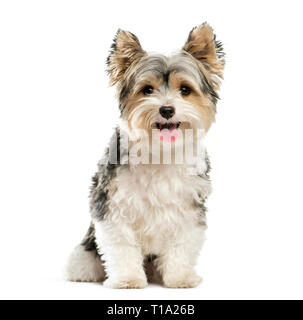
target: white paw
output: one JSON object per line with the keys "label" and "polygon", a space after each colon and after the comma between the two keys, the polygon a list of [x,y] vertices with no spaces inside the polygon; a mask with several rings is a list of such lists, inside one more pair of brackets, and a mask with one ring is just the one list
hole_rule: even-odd
{"label": "white paw", "polygon": [[192,272],[185,275],[183,275],[173,274],[164,276],[164,285],[169,288],[194,288],[196,287],[202,282],[202,278],[195,273],[196,272]]}
{"label": "white paw", "polygon": [[148,284],[146,278],[139,278],[131,277],[133,278],[118,279],[108,278],[103,284],[105,287],[115,289],[142,289],[146,287],[147,287]]}

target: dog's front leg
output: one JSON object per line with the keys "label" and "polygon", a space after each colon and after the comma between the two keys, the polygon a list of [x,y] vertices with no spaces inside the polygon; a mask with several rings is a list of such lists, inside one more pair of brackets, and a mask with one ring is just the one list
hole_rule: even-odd
{"label": "dog's front leg", "polygon": [[171,288],[192,288],[197,286],[201,283],[202,279],[194,270],[198,256],[204,240],[204,227],[197,226],[197,227],[189,232],[184,232],[178,234],[164,246],[165,250],[159,257],[157,260],[158,268],[162,275],[163,281],[165,286]]}
{"label": "dog's front leg", "polygon": [[115,222],[101,221],[95,221],[95,235],[99,253],[102,255],[102,259],[104,263],[107,279],[103,284],[107,287],[118,289],[129,289],[134,288],[138,289],[147,287],[147,279],[143,267],[143,257],[140,245],[136,242],[135,235],[132,229],[125,224],[116,224]]}

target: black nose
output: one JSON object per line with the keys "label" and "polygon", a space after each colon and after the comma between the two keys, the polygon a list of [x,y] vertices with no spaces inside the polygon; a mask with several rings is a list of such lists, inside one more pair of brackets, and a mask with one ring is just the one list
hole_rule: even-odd
{"label": "black nose", "polygon": [[163,106],[161,107],[160,107],[159,111],[162,116],[163,117],[167,119],[172,118],[175,113],[175,109],[173,107],[169,106]]}

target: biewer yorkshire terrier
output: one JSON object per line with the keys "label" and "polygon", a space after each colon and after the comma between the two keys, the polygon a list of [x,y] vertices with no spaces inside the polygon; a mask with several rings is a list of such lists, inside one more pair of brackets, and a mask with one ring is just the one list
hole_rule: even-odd
{"label": "biewer yorkshire terrier", "polygon": [[91,226],[81,244],[75,248],[68,261],[67,268],[67,279],[71,281],[104,282],[105,286],[112,288],[145,288],[149,282],[160,281],[165,286],[171,288],[192,288],[200,285],[201,279],[194,269],[203,243],[206,226],[206,211],[205,202],[211,190],[209,175],[210,165],[202,140],[215,119],[218,92],[224,66],[224,54],[222,45],[216,38],[211,27],[205,23],[191,30],[183,49],[171,56],[147,53],[142,48],[138,39],[134,34],[121,30],[116,34],[107,62],[110,84],[116,85],[121,115],[121,120],[93,179],[90,195]]}

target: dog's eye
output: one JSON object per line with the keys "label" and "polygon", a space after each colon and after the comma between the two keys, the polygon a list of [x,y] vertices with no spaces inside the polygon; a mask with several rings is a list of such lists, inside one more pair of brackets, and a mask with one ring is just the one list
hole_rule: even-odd
{"label": "dog's eye", "polygon": [[181,86],[180,88],[180,92],[182,96],[187,96],[191,93],[191,89],[187,86]]}
{"label": "dog's eye", "polygon": [[145,95],[149,95],[153,93],[153,87],[148,85],[146,86],[142,89],[143,94]]}

